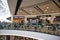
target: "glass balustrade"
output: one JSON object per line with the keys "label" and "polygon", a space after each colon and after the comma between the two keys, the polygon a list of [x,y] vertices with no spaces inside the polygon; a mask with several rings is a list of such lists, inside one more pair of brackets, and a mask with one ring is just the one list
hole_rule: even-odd
{"label": "glass balustrade", "polygon": [[39,32],[46,33],[54,35],[58,35],[59,37],[60,33],[60,24],[38,24],[38,23],[35,25],[28,23],[30,24],[21,24],[17,23],[19,24],[9,23],[0,23],[0,29],[2,29],[7,30],[5,29],[12,30],[21,30],[28,31]]}

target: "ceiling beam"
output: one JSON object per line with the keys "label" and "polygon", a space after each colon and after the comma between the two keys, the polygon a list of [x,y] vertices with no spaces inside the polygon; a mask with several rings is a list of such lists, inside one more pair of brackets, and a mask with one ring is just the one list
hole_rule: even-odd
{"label": "ceiling beam", "polygon": [[22,11],[30,15],[32,15],[26,11],[22,8],[21,9]]}
{"label": "ceiling beam", "polygon": [[53,0],[47,0],[47,1],[39,3],[33,5],[22,7],[23,8],[27,8],[39,5],[39,6],[47,4],[51,2]]}
{"label": "ceiling beam", "polygon": [[53,0],[52,0],[55,5],[59,8],[60,8],[60,6]]}
{"label": "ceiling beam", "polygon": [[37,6],[34,6],[34,8],[42,14],[44,14],[43,10]]}
{"label": "ceiling beam", "polygon": [[16,15],[19,8],[21,4],[22,0],[17,0],[17,2],[16,6],[14,15]]}

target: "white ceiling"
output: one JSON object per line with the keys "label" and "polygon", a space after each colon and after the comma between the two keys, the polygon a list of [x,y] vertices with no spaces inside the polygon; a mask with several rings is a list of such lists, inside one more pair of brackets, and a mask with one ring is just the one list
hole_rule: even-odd
{"label": "white ceiling", "polygon": [[35,4],[40,3],[47,1],[48,0],[23,0],[21,6],[21,7],[30,6]]}
{"label": "white ceiling", "polygon": [[11,14],[14,14],[17,1],[18,0],[7,0],[8,2],[8,3],[10,10]]}
{"label": "white ceiling", "polygon": [[[60,8],[53,1],[50,1],[50,0],[23,0],[19,10],[18,10],[17,15],[40,15],[41,13],[46,13],[46,14],[57,13],[60,12]],[[15,11],[16,3],[17,3],[17,0],[14,0],[12,1],[12,0],[8,0],[8,3],[11,11],[11,14],[14,14]],[[38,6],[39,7],[37,10],[36,8],[33,7]],[[59,2],[57,0],[54,0],[57,1],[58,5],[59,5]],[[41,8],[39,9],[39,8]]]}
{"label": "white ceiling", "polygon": [[[22,7],[33,5],[39,3],[41,3],[46,1],[48,0],[23,0],[21,6]],[[6,0],[8,1],[9,9],[10,7],[11,14],[14,14],[17,1],[18,0]]]}

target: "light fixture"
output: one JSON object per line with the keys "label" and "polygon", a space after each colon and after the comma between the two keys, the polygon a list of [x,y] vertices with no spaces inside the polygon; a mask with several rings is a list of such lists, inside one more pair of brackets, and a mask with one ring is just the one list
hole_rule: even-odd
{"label": "light fixture", "polygon": [[50,7],[45,7],[48,9]]}

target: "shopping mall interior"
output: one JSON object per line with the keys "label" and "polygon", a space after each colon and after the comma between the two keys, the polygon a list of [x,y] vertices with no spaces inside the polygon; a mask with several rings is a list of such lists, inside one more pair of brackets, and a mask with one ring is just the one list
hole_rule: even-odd
{"label": "shopping mall interior", "polygon": [[60,0],[7,0],[3,1],[5,0],[0,0],[0,40],[60,40]]}

